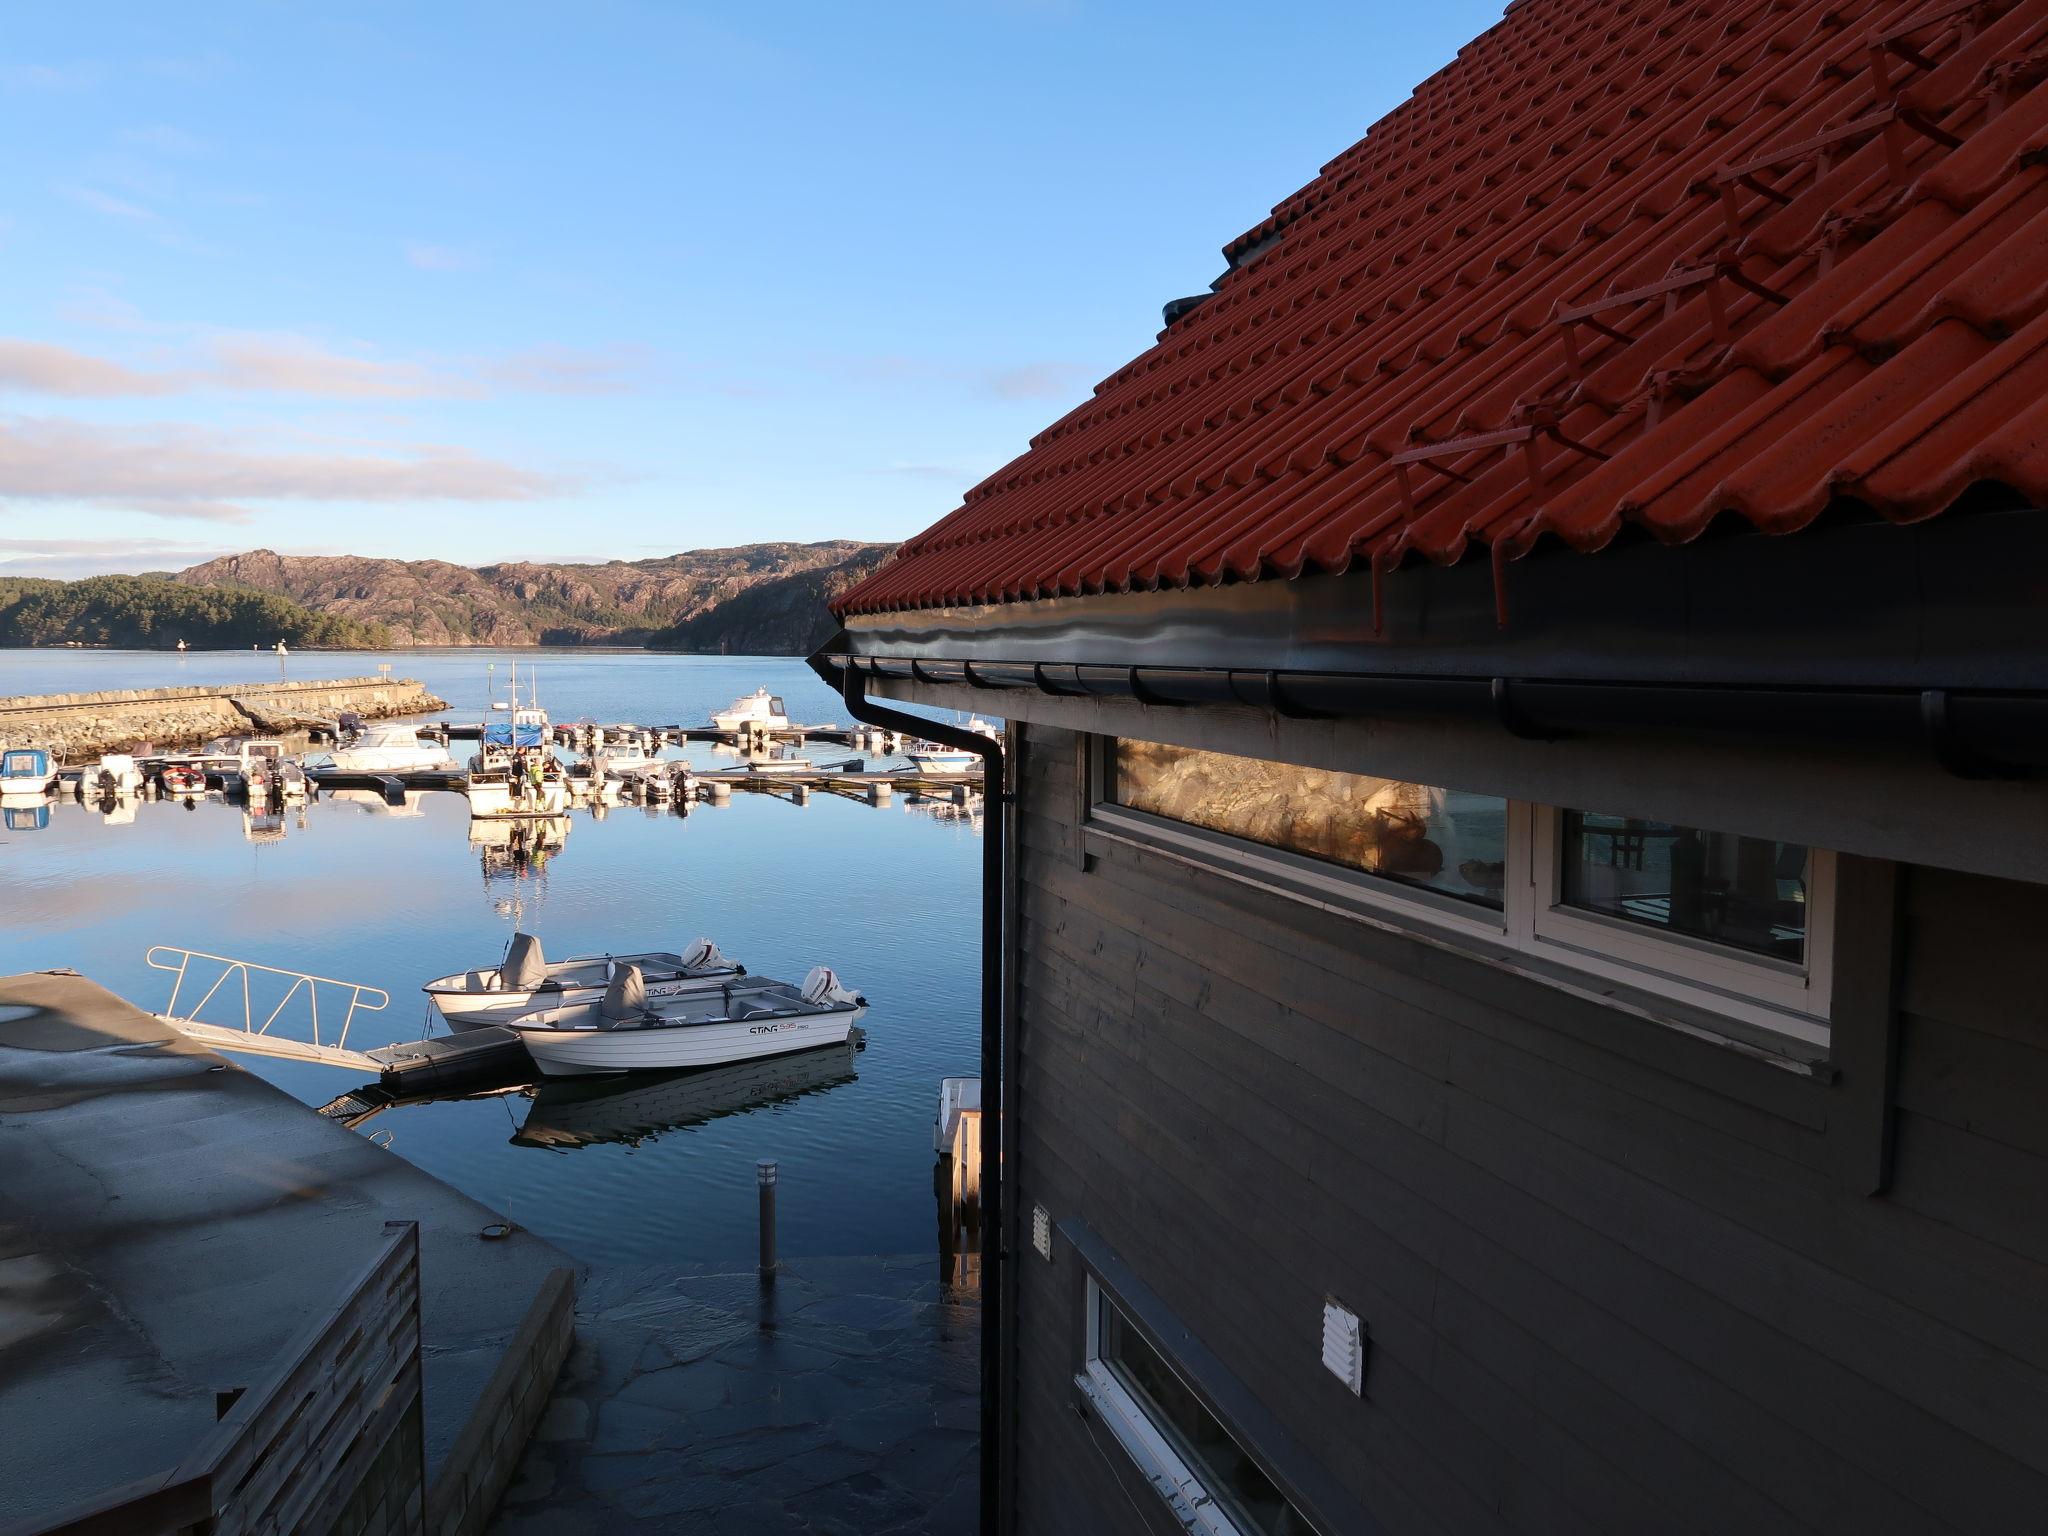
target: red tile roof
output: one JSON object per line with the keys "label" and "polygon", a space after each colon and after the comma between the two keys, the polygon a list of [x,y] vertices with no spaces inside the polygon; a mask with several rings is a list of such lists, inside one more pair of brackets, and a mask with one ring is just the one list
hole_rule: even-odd
{"label": "red tile roof", "polygon": [[1630,522],[1665,541],[1688,541],[1725,513],[1773,534],[1800,529],[1839,497],[1901,522],[1937,515],[1975,482],[1999,482],[2042,506],[2048,497],[2048,0],[1912,6],[1852,0],[1524,0],[1225,254],[1255,253],[1161,338],[834,607],[842,614],[1259,579],[1493,553],[1497,568],[1551,534],[1583,552],[1603,548]]}

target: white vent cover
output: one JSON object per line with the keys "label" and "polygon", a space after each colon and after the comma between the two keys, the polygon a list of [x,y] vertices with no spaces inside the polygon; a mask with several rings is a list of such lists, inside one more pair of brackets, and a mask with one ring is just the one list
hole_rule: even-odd
{"label": "white vent cover", "polygon": [[1322,1363],[1355,1395],[1362,1395],[1364,1360],[1364,1343],[1361,1323],[1357,1315],[1331,1299],[1326,1298],[1322,1324]]}
{"label": "white vent cover", "polygon": [[1033,1209],[1032,1224],[1032,1244],[1042,1259],[1050,1260],[1052,1249],[1052,1234],[1049,1214],[1043,1206],[1035,1205]]}

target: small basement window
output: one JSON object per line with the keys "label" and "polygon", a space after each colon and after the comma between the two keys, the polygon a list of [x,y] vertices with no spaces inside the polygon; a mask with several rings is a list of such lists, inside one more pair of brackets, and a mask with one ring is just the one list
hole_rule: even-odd
{"label": "small basement window", "polygon": [[1210,1536],[1314,1536],[1314,1528],[1166,1360],[1091,1277],[1088,1283],[1089,1341],[1083,1384],[1109,1429],[1146,1478],[1162,1494],[1186,1529]]}
{"label": "small basement window", "polygon": [[1456,938],[1481,940],[1815,1045],[1827,1044],[1833,900],[1833,854],[1803,845],[1598,811],[1541,806],[1465,791],[1134,740],[1099,738],[1095,754],[1092,821],[1097,829],[1296,897]]}

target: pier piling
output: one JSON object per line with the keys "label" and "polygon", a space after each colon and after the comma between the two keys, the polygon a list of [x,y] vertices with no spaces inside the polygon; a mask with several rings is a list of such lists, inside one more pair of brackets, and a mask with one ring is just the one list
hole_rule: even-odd
{"label": "pier piling", "polygon": [[759,1210],[759,1275],[763,1284],[771,1284],[777,1265],[776,1216],[776,1193],[779,1174],[778,1163],[771,1159],[762,1159],[757,1162]]}

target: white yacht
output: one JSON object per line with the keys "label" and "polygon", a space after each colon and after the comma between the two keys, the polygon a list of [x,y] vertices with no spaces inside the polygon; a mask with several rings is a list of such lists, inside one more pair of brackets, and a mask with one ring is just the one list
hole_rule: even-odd
{"label": "white yacht", "polygon": [[715,986],[745,975],[745,968],[727,959],[709,939],[700,938],[683,953],[649,952],[621,955],[584,955],[553,963],[546,961],[537,937],[515,931],[503,960],[496,968],[480,968],[428,981],[422,988],[453,1031],[507,1022],[535,1009],[597,1002],[621,967],[631,965],[641,977],[642,997],[660,1000],[703,985]]}
{"label": "white yacht", "polygon": [[842,986],[830,968],[814,967],[800,989],[785,982],[749,977],[680,992],[665,999],[650,999],[640,967],[623,963],[598,1000],[527,1013],[508,1022],[545,1076],[563,1076],[709,1066],[844,1043],[867,1006],[864,998]]}
{"label": "white yacht", "polygon": [[445,746],[437,742],[421,740],[416,727],[397,724],[369,725],[311,765],[348,773],[386,773],[416,770],[453,770],[457,762]]}
{"label": "white yacht", "polygon": [[736,732],[752,726],[773,730],[783,730],[791,728],[782,697],[770,694],[765,687],[734,701],[726,711],[715,713],[711,718],[713,727],[719,731]]}

